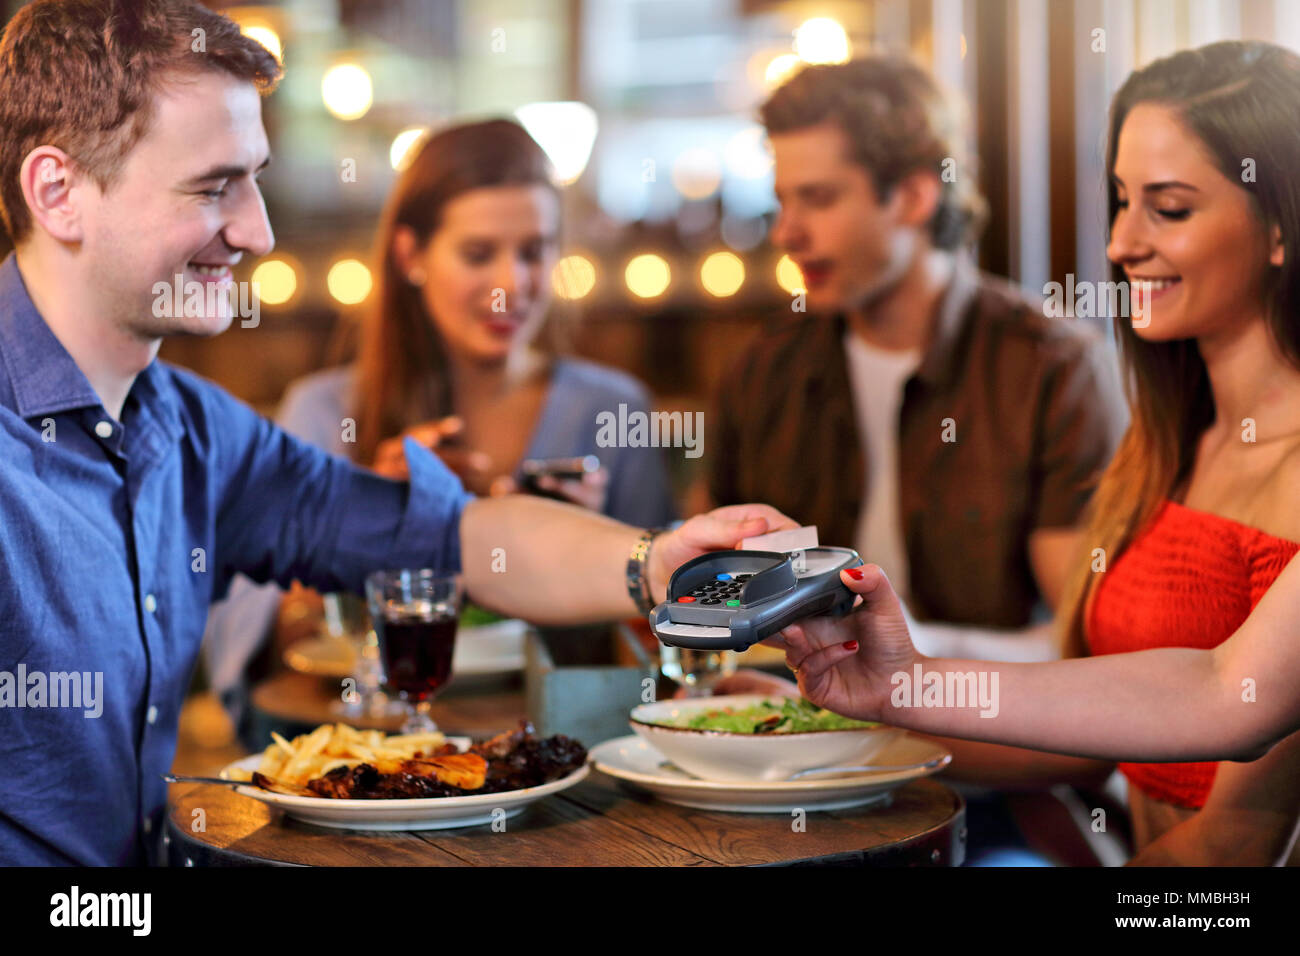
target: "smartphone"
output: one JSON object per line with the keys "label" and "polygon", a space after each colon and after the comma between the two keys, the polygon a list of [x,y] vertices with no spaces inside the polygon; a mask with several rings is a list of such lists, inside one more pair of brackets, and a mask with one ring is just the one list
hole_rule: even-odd
{"label": "smartphone", "polygon": [[577,457],[563,458],[531,459],[524,460],[521,466],[524,489],[530,493],[544,496],[565,499],[554,493],[537,486],[537,479],[543,476],[548,476],[562,480],[580,480],[584,475],[596,472],[601,466],[599,458],[595,454]]}

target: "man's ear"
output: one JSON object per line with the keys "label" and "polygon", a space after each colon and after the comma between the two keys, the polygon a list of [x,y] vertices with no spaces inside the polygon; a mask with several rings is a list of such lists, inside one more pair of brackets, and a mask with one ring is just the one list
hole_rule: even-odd
{"label": "man's ear", "polygon": [[24,160],[20,170],[20,186],[34,223],[60,242],[80,242],[84,237],[84,224],[78,203],[80,186],[85,180],[62,149],[44,144],[32,150]]}
{"label": "man's ear", "polygon": [[1281,267],[1285,264],[1286,256],[1286,251],[1282,241],[1280,226],[1274,224],[1271,229],[1270,242],[1270,264],[1277,267]]}
{"label": "man's ear", "polygon": [[933,219],[941,198],[942,184],[935,172],[919,169],[906,175],[895,184],[890,196],[890,202],[894,207],[897,224],[918,227],[925,226]]}

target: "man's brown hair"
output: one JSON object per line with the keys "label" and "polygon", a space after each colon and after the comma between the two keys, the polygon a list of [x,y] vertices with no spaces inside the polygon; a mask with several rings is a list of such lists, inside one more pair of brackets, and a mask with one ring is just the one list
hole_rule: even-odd
{"label": "man's brown hair", "polygon": [[210,68],[254,83],[263,94],[272,91],[283,73],[277,58],[255,41],[242,35],[236,23],[190,0],[37,0],[17,12],[0,39],[0,213],[15,245],[26,238],[33,224],[20,185],[20,169],[27,155],[39,145],[60,147],[102,189],[108,189],[120,172],[125,158],[146,132],[152,116],[154,95],[167,78]]}
{"label": "man's brown hair", "polygon": [[882,201],[903,178],[917,169],[932,170],[940,179],[943,194],[930,226],[931,239],[939,249],[954,249],[977,236],[986,216],[986,204],[975,187],[973,170],[964,160],[964,126],[959,104],[941,89],[928,72],[904,57],[878,54],[841,64],[807,66],[778,88],[761,108],[761,119],[769,134],[790,132],[829,122],[842,129],[850,142],[851,160],[866,168]]}

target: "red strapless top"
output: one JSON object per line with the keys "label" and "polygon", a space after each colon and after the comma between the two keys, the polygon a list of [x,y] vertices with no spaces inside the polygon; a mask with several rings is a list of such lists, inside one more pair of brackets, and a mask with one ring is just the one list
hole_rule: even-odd
{"label": "red strapless top", "polygon": [[[1208,649],[1221,644],[1237,630],[1300,546],[1229,519],[1167,501],[1150,524],[1103,574],[1088,618],[1087,639],[1092,654],[1098,655],[1172,646]],[[1213,762],[1118,765],[1130,783],[1154,798],[1185,807],[1200,808],[1208,797],[1219,764]]]}

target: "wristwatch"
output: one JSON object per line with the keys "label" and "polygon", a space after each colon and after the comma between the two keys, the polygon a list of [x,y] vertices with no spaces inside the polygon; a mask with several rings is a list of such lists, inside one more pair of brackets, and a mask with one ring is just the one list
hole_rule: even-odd
{"label": "wristwatch", "polygon": [[654,539],[666,529],[662,528],[644,530],[633,547],[626,566],[626,582],[629,594],[641,614],[648,614],[655,604],[650,592],[649,583],[646,576],[646,562]]}

